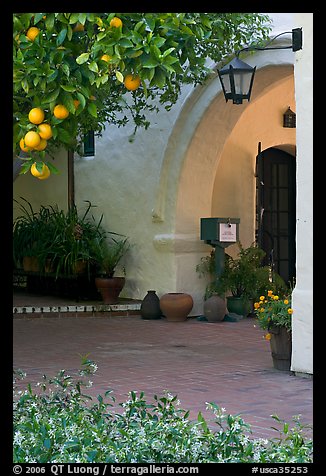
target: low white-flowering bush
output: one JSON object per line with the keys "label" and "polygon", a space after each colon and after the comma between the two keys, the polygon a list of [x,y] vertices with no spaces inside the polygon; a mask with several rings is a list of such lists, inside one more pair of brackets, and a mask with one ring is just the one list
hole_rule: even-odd
{"label": "low white-flowering bush", "polygon": [[234,416],[226,413],[224,409],[213,403],[208,404],[209,409],[213,412],[215,420],[215,429],[211,428],[200,412],[197,421],[189,420],[189,411],[179,408],[177,397],[166,393],[163,397],[154,396],[152,404],[146,401],[144,393],[130,392],[128,400],[118,404],[119,410],[114,411],[115,399],[110,391],[98,396],[96,400],[82,392],[82,387],[90,386],[91,382],[83,379],[96,371],[97,365],[85,356],[82,361],[82,367],[78,377],[71,377],[63,369],[53,378],[43,377],[43,381],[33,388],[29,384],[23,391],[21,385],[19,371],[14,371],[14,403],[13,407],[14,445],[13,462],[46,463],[89,463],[93,462],[128,463],[203,463],[208,462],[235,463],[239,462],[276,463],[287,462],[308,463],[313,461],[312,450],[313,442],[305,433],[306,428],[300,422],[300,417],[293,417],[293,426],[274,416],[281,428],[277,438],[266,440],[252,438],[250,426],[238,415]]}

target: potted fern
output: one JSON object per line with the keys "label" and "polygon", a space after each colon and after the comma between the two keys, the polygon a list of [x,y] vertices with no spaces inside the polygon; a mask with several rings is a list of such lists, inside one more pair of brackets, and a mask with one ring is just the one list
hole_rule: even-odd
{"label": "potted fern", "polygon": [[118,238],[111,236],[109,238],[98,241],[95,253],[96,270],[95,285],[102,297],[104,304],[113,304],[117,303],[120,294],[125,284],[125,276],[114,276],[118,265],[129,249],[130,247],[129,237]]}

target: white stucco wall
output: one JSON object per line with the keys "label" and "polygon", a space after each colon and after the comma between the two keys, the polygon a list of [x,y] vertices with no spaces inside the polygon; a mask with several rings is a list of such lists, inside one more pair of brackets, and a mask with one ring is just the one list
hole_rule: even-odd
{"label": "white stucco wall", "polygon": [[[57,175],[52,174],[48,180],[40,180],[31,175],[31,173],[20,175],[15,179],[13,187],[13,197],[21,202],[20,197],[23,197],[31,203],[34,210],[38,211],[41,205],[48,206],[57,204],[60,209],[67,210],[68,206],[68,200],[67,196],[68,184],[67,155],[67,151],[62,149],[56,156],[55,161],[55,165],[61,173]],[[14,202],[13,211],[13,218],[21,214],[18,206]]]}
{"label": "white stucco wall", "polygon": [[293,332],[292,371],[313,374],[313,13],[296,14],[297,23],[303,28],[303,49],[296,54],[295,69],[295,86],[297,118],[297,227],[296,231],[297,243],[297,275],[296,286],[293,293],[293,305],[294,309]]}

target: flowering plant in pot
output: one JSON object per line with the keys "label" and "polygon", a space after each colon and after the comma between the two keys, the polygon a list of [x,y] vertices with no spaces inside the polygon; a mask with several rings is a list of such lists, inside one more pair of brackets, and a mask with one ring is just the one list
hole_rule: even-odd
{"label": "flowering plant in pot", "polygon": [[259,301],[254,303],[254,307],[259,326],[266,331],[264,338],[270,342],[274,367],[280,370],[290,370],[292,346],[292,319],[293,309],[291,306],[291,294],[285,295],[281,298],[270,289],[266,294],[259,297]]}
{"label": "flowering plant in pot", "polygon": [[109,239],[103,239],[98,241],[97,247],[95,252],[96,270],[95,284],[102,297],[104,304],[114,304],[118,302],[119,295],[125,284],[125,276],[114,276],[117,266],[130,248],[129,237],[117,238],[110,236]]}

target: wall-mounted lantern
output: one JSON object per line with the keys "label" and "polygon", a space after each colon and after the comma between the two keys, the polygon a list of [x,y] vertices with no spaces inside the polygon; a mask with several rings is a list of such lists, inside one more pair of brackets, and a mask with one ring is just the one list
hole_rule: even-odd
{"label": "wall-mounted lantern", "polygon": [[[284,49],[292,48],[294,52],[302,49],[302,28],[297,28],[289,32],[280,33],[270,40],[265,47],[260,47],[252,46],[246,47],[237,52],[236,51],[236,56],[233,60],[218,71],[219,76],[226,101],[232,100],[234,104],[242,104],[243,100],[250,100],[251,93],[256,67],[253,67],[245,63],[238,58],[239,54],[244,51],[261,50]],[[292,44],[288,46],[268,47],[268,45],[280,36],[288,33],[292,33]]]}
{"label": "wall-mounted lantern", "polygon": [[286,128],[295,128],[296,126],[296,114],[288,106],[288,108],[283,115],[283,127]]}

